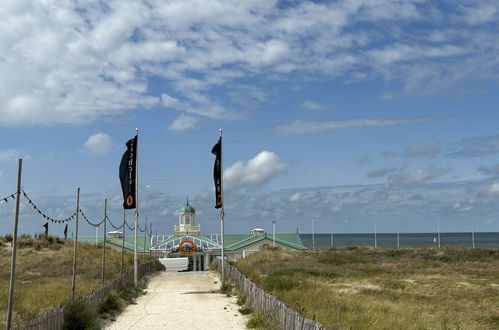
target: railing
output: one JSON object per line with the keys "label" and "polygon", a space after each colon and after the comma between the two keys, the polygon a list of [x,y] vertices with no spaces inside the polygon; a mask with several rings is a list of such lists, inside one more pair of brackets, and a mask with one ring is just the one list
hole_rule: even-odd
{"label": "railing", "polygon": [[[37,318],[32,320],[23,322],[14,327],[13,330],[48,330],[61,329],[64,322],[64,311],[67,305],[60,307],[53,307]],[[85,301],[94,306],[98,306],[104,302],[111,290],[119,290],[122,286],[132,284],[133,286],[134,279],[133,268],[119,277],[106,283],[105,285],[93,291],[90,295],[84,296],[78,299]],[[138,266],[138,273],[139,277],[152,273],[156,269],[153,265],[155,261],[152,261]]]}
{"label": "railing", "polygon": [[[231,278],[235,285],[235,289],[244,295],[249,306],[254,310],[263,312],[268,317],[279,323],[282,329],[319,330],[326,329],[319,323],[306,318],[298,312],[291,308],[274,296],[261,289],[248,279],[236,268],[224,261],[225,273]],[[221,259],[216,258],[213,262],[220,271],[221,269]]]}
{"label": "railing", "polygon": [[174,231],[175,233],[191,231],[192,233],[196,233],[199,234],[200,230],[200,225],[189,225],[179,226],[175,225],[174,227]]}

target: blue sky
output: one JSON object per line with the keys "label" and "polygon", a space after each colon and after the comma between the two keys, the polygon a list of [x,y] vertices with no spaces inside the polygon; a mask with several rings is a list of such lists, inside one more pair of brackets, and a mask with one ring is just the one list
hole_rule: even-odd
{"label": "blue sky", "polygon": [[[469,231],[473,221],[478,231],[499,231],[499,107],[499,43],[497,1],[426,1],[422,0],[264,1],[84,1],[16,1],[2,5],[0,16],[0,198],[15,192],[17,158],[24,158],[23,187],[37,205],[52,218],[64,218],[73,213],[77,186],[82,190],[82,209],[96,222],[103,217],[103,198],[109,199],[109,215],[116,223],[122,216],[118,169],[125,142],[139,129],[139,166],[141,222],[147,216],[159,233],[171,233],[176,213],[188,195],[205,234],[219,231],[218,211],[214,209],[211,148],[218,138],[218,129],[223,127],[227,232],[245,232],[257,226],[271,230],[271,220],[277,218],[279,232],[310,232],[313,218],[319,231],[328,232],[333,225],[338,232],[371,232],[375,218],[379,231],[392,232],[399,221],[401,231],[434,232],[439,217],[443,231]],[[23,202],[21,232],[41,231],[43,220]],[[14,203],[0,203],[0,233],[11,232]],[[83,225],[83,233],[92,233],[94,229]],[[53,225],[54,234],[63,230]]]}

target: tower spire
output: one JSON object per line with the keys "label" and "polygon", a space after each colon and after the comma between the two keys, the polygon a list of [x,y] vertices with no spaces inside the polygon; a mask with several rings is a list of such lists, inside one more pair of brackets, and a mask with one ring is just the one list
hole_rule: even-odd
{"label": "tower spire", "polygon": [[187,198],[186,205],[189,205],[189,199],[187,195],[186,200]]}

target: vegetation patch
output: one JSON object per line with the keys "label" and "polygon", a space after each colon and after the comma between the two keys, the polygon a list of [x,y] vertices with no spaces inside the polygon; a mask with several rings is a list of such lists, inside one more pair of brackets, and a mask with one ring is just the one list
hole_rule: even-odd
{"label": "vegetation patch", "polygon": [[[329,329],[496,329],[499,325],[499,315],[496,310],[499,299],[499,249],[475,249],[454,247],[411,249],[377,249],[365,247],[349,247],[309,251],[300,251],[279,249],[263,250],[237,262],[236,267],[256,284],[308,318],[315,319]],[[265,318],[261,314],[253,313],[248,327],[264,328]]]}
{"label": "vegetation patch", "polygon": [[95,330],[100,329],[98,319],[98,315],[95,309],[89,304],[83,301],[79,300],[75,300],[67,305],[64,312],[64,322],[62,328],[64,330]]}
{"label": "vegetation patch", "polygon": [[[64,241],[55,236],[46,236],[42,234],[32,235],[20,235],[17,255],[14,310],[13,317],[13,324],[36,318],[53,306],[61,306],[70,300],[71,290],[73,248],[73,240]],[[76,286],[76,297],[87,295],[102,285],[101,261],[102,255],[102,245],[97,245],[85,243],[78,243],[77,277]],[[7,306],[11,264],[12,242],[12,235],[0,236],[0,323],[5,325],[7,316]],[[114,279],[121,275],[121,251],[106,246],[106,280]],[[121,298],[125,301],[133,301],[148,283],[143,283],[141,288],[132,289]],[[125,251],[124,266],[124,272],[133,268],[133,254]],[[156,259],[148,255],[143,258],[139,258],[139,262],[148,262]],[[159,270],[163,266],[158,262],[156,266]]]}

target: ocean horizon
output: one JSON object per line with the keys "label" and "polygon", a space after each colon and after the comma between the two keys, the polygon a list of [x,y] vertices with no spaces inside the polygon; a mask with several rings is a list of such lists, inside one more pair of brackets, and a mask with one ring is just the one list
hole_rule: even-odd
{"label": "ocean horizon", "polygon": [[[375,246],[375,237],[374,233],[335,233],[332,235],[329,233],[320,233],[318,234],[299,234],[303,243],[307,248],[312,249],[315,241],[315,249],[334,247],[361,246]],[[399,244],[400,248],[411,248],[438,247],[438,233],[399,233]],[[473,247],[473,238],[471,232],[440,232],[440,243],[441,247],[448,246]],[[474,232],[474,239],[475,248],[499,248],[499,232]],[[376,245],[380,248],[397,248],[397,233],[377,233],[376,238]]]}

